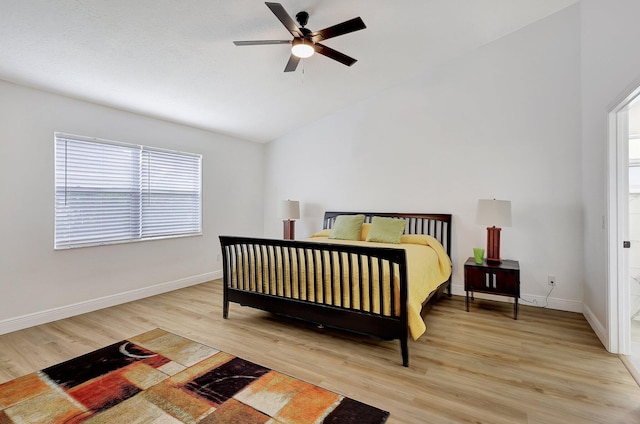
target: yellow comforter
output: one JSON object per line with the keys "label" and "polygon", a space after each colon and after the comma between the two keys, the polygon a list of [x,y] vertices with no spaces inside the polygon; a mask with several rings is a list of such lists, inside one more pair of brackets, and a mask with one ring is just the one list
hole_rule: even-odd
{"label": "yellow comforter", "polygon": [[451,276],[451,261],[442,244],[432,237],[427,235],[402,235],[400,244],[391,244],[360,241],[335,240],[328,238],[330,230],[326,230],[315,234],[304,241],[314,241],[326,243],[357,245],[393,248],[401,248],[406,250],[408,275],[408,309],[409,331],[412,338],[416,341],[427,329],[421,314],[422,304],[436,288]]}

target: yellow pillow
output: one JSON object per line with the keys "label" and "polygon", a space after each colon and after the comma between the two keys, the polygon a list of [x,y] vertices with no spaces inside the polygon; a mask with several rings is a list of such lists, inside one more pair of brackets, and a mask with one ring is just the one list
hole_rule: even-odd
{"label": "yellow pillow", "polygon": [[310,238],[318,238],[320,237],[324,238],[329,237],[330,233],[331,233],[331,229],[325,229],[310,235]]}
{"label": "yellow pillow", "polygon": [[337,216],[332,228],[332,230],[329,236],[330,239],[353,240],[360,240],[361,232],[361,227],[364,221],[365,216],[362,213],[357,215],[341,215]]}
{"label": "yellow pillow", "polygon": [[402,235],[404,232],[406,225],[406,221],[403,219],[380,217],[374,216],[372,220],[372,224],[365,241],[400,244]]}
{"label": "yellow pillow", "polygon": [[361,228],[361,233],[360,240],[362,241],[366,241],[368,234],[371,228],[371,223],[363,223],[362,227]]}

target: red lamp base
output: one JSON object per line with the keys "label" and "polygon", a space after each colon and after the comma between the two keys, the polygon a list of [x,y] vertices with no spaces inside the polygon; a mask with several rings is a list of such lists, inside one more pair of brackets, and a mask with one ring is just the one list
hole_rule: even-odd
{"label": "red lamp base", "polygon": [[487,227],[487,246],[486,261],[492,263],[501,263],[500,254],[500,236],[501,228],[493,226],[495,227]]}
{"label": "red lamp base", "polygon": [[283,220],[283,238],[286,240],[294,240],[295,238],[295,220]]}

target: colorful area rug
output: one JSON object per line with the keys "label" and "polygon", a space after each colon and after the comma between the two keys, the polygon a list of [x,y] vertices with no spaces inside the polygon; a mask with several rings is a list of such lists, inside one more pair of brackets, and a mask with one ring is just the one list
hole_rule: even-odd
{"label": "colorful area rug", "polygon": [[203,424],[226,423],[251,424],[344,423],[373,424],[384,423],[389,416],[387,412],[302,381],[160,329],[156,329],[76,358],[0,385],[0,424],[53,423],[199,423]]}

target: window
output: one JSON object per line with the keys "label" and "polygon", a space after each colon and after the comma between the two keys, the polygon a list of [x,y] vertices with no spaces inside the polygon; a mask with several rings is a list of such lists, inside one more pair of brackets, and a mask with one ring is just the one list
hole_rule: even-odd
{"label": "window", "polygon": [[201,209],[201,155],[185,153],[59,133],[55,133],[55,249],[59,249],[138,241],[161,238],[197,235],[202,234]]}

